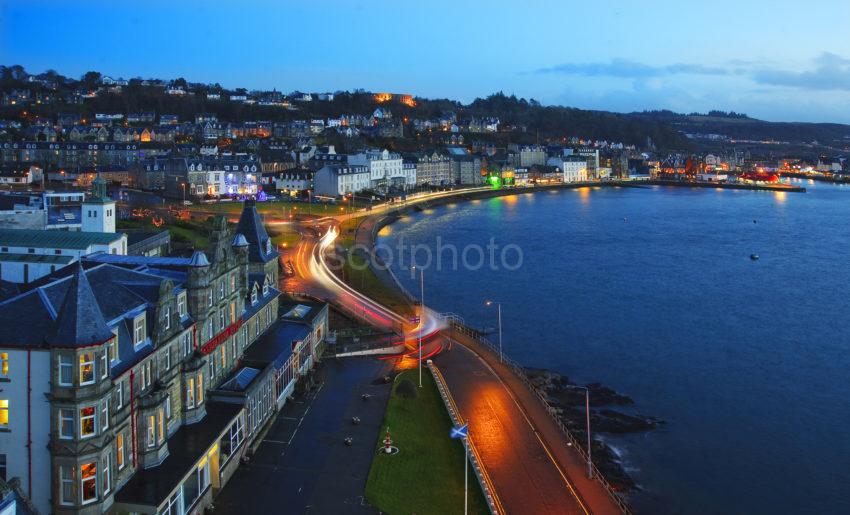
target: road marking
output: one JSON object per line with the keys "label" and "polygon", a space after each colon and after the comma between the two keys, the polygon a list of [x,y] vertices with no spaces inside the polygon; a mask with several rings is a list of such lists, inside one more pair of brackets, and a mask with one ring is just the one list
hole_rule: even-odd
{"label": "road marking", "polygon": [[560,465],[554,457],[526,413],[523,407],[519,404],[512,391],[507,386],[502,379],[489,364],[478,354],[467,347],[459,344],[470,353],[487,368],[503,387],[519,410],[526,422],[529,426],[561,477],[585,514],[590,515],[590,511],[586,506],[571,482],[565,474]]}

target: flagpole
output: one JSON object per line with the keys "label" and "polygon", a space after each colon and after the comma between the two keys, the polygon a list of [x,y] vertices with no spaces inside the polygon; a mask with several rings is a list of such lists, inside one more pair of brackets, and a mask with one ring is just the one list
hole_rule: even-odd
{"label": "flagpole", "polygon": [[468,451],[468,437],[464,438],[465,460],[465,468],[464,481],[465,485],[464,496],[464,515],[467,515],[468,509],[468,464],[469,460]]}

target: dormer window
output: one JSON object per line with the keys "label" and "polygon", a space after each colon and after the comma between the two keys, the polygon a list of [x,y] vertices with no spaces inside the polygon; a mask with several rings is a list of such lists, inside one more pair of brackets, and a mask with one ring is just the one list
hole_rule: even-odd
{"label": "dormer window", "polygon": [[178,314],[182,319],[186,314],[186,293],[179,293],[177,300],[177,308]]}
{"label": "dormer window", "polygon": [[257,289],[255,285],[253,289],[252,287],[251,299],[251,303],[252,305],[257,303],[258,298],[257,297]]}
{"label": "dormer window", "polygon": [[264,297],[268,295],[269,290],[268,279],[266,279],[263,284],[263,295]]}
{"label": "dormer window", "polygon": [[145,312],[136,317],[133,322],[134,330],[134,345],[139,345],[146,339],[146,333]]}

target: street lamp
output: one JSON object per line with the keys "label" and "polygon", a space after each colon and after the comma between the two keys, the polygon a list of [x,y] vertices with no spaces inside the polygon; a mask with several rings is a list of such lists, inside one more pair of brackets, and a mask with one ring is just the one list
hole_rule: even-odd
{"label": "street lamp", "polygon": [[499,343],[499,352],[500,362],[503,362],[502,341],[502,329],[501,306],[501,302],[487,301],[485,302],[486,306],[491,306],[495,303],[497,307],[498,321]]}
{"label": "street lamp", "polygon": [[420,310],[418,338],[419,362],[419,387],[422,388],[422,331],[424,324],[425,307],[424,304],[424,270],[413,265],[412,270],[418,270],[420,275]]}
{"label": "street lamp", "polygon": [[573,385],[570,387],[577,389],[583,389],[585,392],[586,424],[587,442],[587,473],[588,479],[593,479],[591,440],[590,410],[589,395],[589,388],[585,386]]}

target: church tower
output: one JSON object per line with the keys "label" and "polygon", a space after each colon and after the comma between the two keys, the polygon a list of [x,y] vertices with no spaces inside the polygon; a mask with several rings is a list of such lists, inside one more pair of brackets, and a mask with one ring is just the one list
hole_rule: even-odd
{"label": "church tower", "polygon": [[86,200],[82,203],[82,222],[81,231],[88,232],[115,233],[116,229],[116,202],[108,197],[106,189],[106,183],[98,174],[92,183],[92,191]]}

